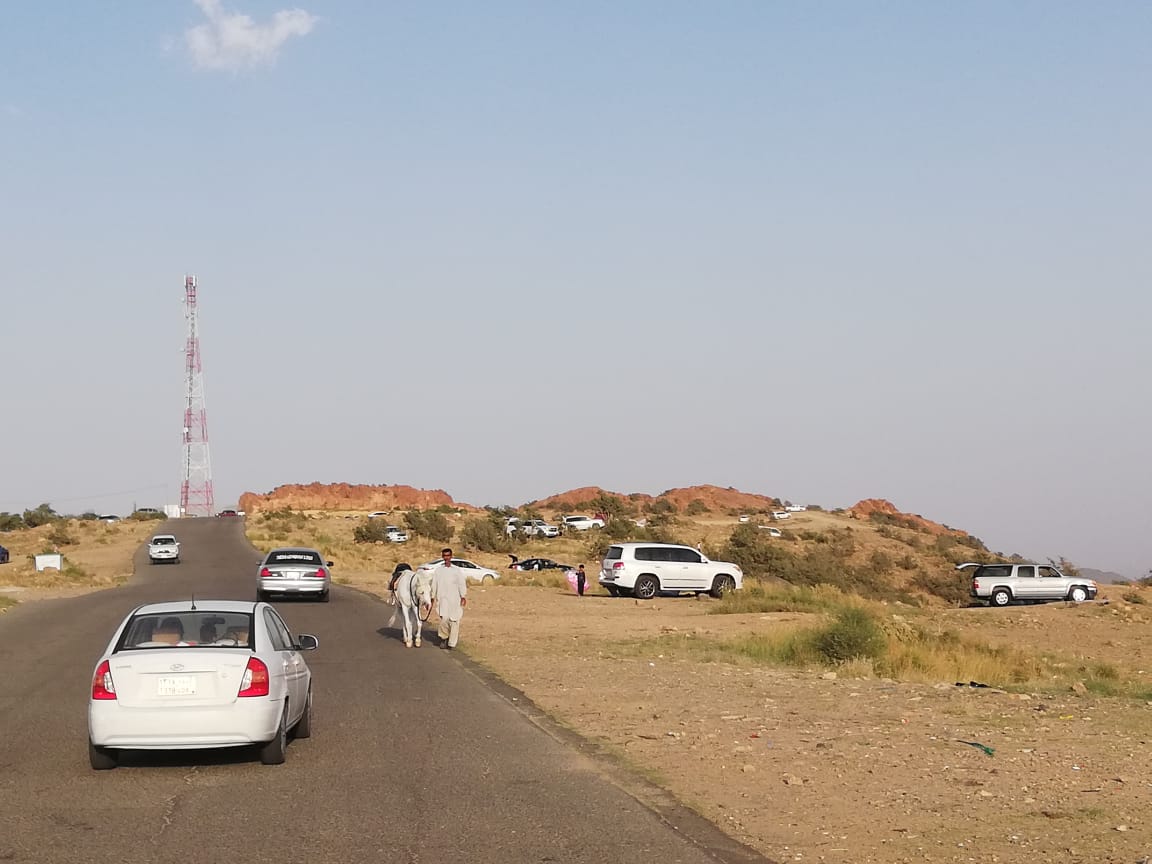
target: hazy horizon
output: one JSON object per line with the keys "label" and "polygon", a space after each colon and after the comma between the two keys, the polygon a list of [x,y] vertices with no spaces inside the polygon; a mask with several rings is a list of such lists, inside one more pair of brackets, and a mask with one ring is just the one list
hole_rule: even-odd
{"label": "hazy horizon", "polygon": [[0,37],[0,274],[3,279],[4,446],[0,448],[0,510],[114,511],[176,502],[181,478],[185,273],[198,276],[203,363],[217,509],[288,482],[409,483],[477,504],[518,504],[584,485],[648,493],[706,483],[835,508],[873,497],[978,536],[993,550],[1141,576],[1152,566],[1144,377],[1152,357],[1142,330],[1152,311],[1148,223],[1152,6],[1147,4],[838,2],[601,2],[555,7],[523,2],[403,6],[354,0],[126,2],[110,7],[47,0],[10,10]]}

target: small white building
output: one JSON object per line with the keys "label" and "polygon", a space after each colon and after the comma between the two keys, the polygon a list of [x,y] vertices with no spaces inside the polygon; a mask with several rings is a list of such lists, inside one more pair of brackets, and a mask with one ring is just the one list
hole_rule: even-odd
{"label": "small white building", "polygon": [[63,566],[63,556],[57,552],[52,554],[39,554],[35,555],[35,570],[39,572],[48,569],[55,569],[62,572]]}

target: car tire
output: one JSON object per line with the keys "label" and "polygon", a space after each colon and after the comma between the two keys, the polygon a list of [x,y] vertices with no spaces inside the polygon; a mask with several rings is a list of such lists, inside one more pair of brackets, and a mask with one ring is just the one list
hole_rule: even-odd
{"label": "car tire", "polygon": [[719,575],[715,577],[712,588],[709,593],[713,598],[720,599],[725,595],[736,588],[734,578],[729,575]]}
{"label": "car tire", "polygon": [[320,596],[320,602],[324,603],[328,603],[330,599],[329,591],[324,591]]}
{"label": "car tire", "polygon": [[1088,594],[1087,589],[1081,586],[1075,586],[1070,589],[1068,596],[1068,599],[1073,602],[1079,603],[1084,602],[1088,599]]}
{"label": "car tire", "polygon": [[287,737],[286,725],[288,704],[286,703],[282,712],[276,734],[274,738],[260,747],[259,756],[261,763],[267,765],[273,765],[282,764],[285,760]]}
{"label": "car tire", "polygon": [[990,594],[990,605],[998,607],[1004,607],[1009,606],[1012,600],[1012,596],[1009,590],[1005,588],[997,588]]}
{"label": "car tire", "polygon": [[292,734],[294,739],[306,739],[311,737],[312,713],[312,704],[313,700],[311,686],[308,691],[306,702],[303,713],[294,728]]}
{"label": "car tire", "polygon": [[637,579],[633,588],[633,594],[636,599],[649,600],[655,598],[659,592],[659,582],[657,578],[650,574],[644,574]]}
{"label": "car tire", "polygon": [[95,745],[89,739],[89,756],[92,769],[97,770],[109,770],[117,767],[118,761],[116,752],[112,749]]}

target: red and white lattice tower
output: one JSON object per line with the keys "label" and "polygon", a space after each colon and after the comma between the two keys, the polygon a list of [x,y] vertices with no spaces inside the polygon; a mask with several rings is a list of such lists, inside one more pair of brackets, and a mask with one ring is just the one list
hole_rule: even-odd
{"label": "red and white lattice tower", "polygon": [[185,276],[185,298],[187,326],[185,381],[186,402],[183,429],[183,475],[180,500],[181,516],[210,516],[214,514],[214,498],[207,429],[203,374],[201,363],[197,308],[197,290],[195,276]]}

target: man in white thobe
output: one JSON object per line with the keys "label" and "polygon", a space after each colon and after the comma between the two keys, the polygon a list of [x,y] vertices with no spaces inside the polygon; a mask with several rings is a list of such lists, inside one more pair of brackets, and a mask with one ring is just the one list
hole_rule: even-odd
{"label": "man in white thobe", "polygon": [[467,576],[464,569],[453,564],[451,548],[444,548],[442,552],[442,564],[433,571],[432,594],[439,616],[438,635],[440,639],[440,647],[449,650],[455,648],[458,642],[461,618],[467,603]]}

